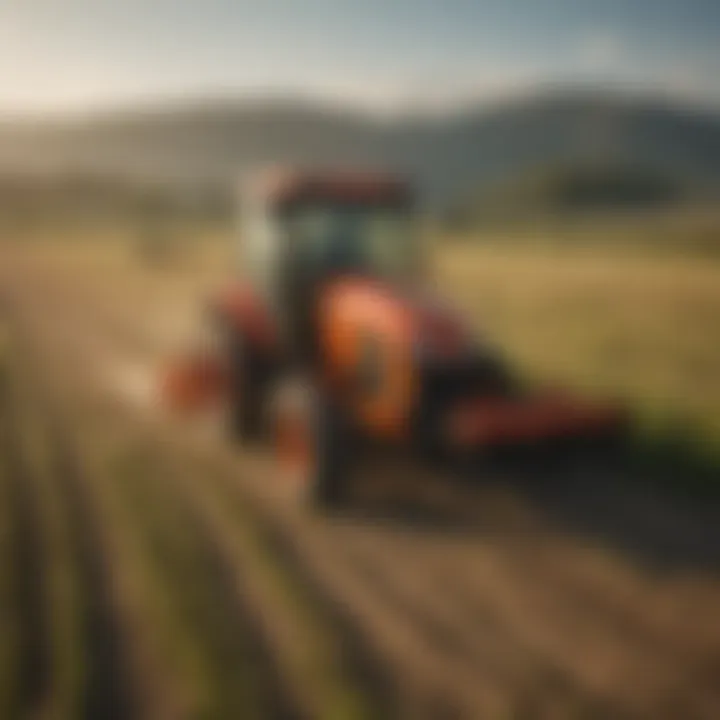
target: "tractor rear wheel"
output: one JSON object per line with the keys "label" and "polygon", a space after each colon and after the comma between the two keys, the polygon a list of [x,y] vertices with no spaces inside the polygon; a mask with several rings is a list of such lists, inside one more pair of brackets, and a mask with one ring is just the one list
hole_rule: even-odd
{"label": "tractor rear wheel", "polygon": [[331,507],[340,505],[345,497],[348,472],[349,434],[341,413],[333,401],[322,392],[308,385],[290,383],[278,390],[274,411],[274,443],[281,474],[293,486],[293,490],[302,501],[317,507]]}

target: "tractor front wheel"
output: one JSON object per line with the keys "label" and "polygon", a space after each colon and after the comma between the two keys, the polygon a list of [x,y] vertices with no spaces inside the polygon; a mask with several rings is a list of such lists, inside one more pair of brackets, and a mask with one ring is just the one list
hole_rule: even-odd
{"label": "tractor front wheel", "polygon": [[341,413],[333,401],[320,391],[308,385],[290,383],[278,391],[274,411],[274,441],[280,472],[284,479],[293,486],[293,491],[304,501],[314,506],[327,507],[338,506],[344,500],[348,470],[349,435]]}
{"label": "tractor front wheel", "polygon": [[226,383],[226,395],[221,405],[222,423],[229,436],[234,440],[241,441],[256,440],[262,437],[266,386],[262,365],[256,353],[243,336],[242,332],[224,319],[213,316],[209,321],[208,352],[219,360]]}

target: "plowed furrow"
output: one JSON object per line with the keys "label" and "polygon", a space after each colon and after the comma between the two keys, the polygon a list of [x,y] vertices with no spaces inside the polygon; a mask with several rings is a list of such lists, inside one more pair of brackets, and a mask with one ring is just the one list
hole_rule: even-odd
{"label": "plowed furrow", "polygon": [[22,453],[22,440],[18,434],[14,408],[15,398],[10,385],[10,377],[0,378],[0,460],[3,465],[3,480],[6,484],[5,493],[9,507],[8,518],[9,526],[7,543],[11,553],[9,579],[9,602],[11,615],[9,619],[14,625],[14,671],[13,687],[10,691],[9,706],[20,714],[36,713],[47,699],[51,681],[51,667],[49,643],[49,630],[44,599],[46,595],[46,579],[44,571],[43,536],[34,486],[26,460]]}
{"label": "plowed furrow", "polygon": [[[207,491],[213,494],[212,482],[198,486],[198,478],[207,475],[207,469],[199,466],[194,474],[184,459],[176,468],[168,455],[183,449],[174,442],[167,455],[158,452],[163,441],[157,436],[153,455],[165,457],[160,475],[165,475],[165,496],[146,498],[145,505],[183,505],[184,509],[179,513],[184,519],[174,524],[183,528],[194,553],[199,553],[203,560],[197,564],[196,573],[188,572],[184,583],[179,576],[169,580],[169,584],[177,588],[179,592],[194,579],[211,575],[207,597],[213,599],[213,605],[207,607],[214,612],[211,622],[222,628],[223,608],[229,605],[228,597],[232,590],[235,618],[245,616],[250,631],[259,631],[263,641],[270,640],[270,648],[282,651],[265,630],[286,621],[277,614],[273,614],[270,603],[264,607],[262,593],[252,597],[255,578],[248,575],[237,549],[233,549],[232,530],[220,530],[227,527],[227,520],[216,514],[203,517],[207,512],[208,500],[201,496]],[[387,691],[361,685],[362,693],[354,700],[346,699],[334,689],[327,690],[332,695],[320,701],[320,707],[326,708],[320,713],[307,713],[311,717],[336,717],[338,713],[328,712],[331,707],[339,708],[350,702],[340,714],[355,717],[360,706],[369,704],[376,709],[370,713],[360,709],[361,716],[382,717],[385,713],[381,710],[386,704]],[[342,635],[334,640],[342,653],[325,667],[317,667],[316,678],[326,675],[330,678],[337,674],[338,667],[347,666],[350,675],[362,666],[358,673],[364,680],[374,676],[369,663],[358,661],[352,641],[345,647]],[[187,553],[167,538],[176,531],[164,531],[158,517],[151,517],[143,523],[152,544],[161,545],[160,556],[168,560]],[[282,717],[294,715],[286,701],[288,688],[278,686],[266,694],[276,709],[269,716]],[[224,642],[232,632],[232,625],[225,626],[223,637],[208,624],[208,616],[203,620],[196,612],[198,642],[203,642],[209,638]],[[254,658],[260,668],[265,667],[260,656],[265,653],[264,662],[269,663],[265,647],[257,643]],[[132,424],[126,424],[123,431],[129,437],[133,437]],[[257,680],[259,688],[268,678],[262,672]],[[275,659],[281,667],[286,658],[281,652]],[[151,473],[149,484],[157,484],[159,478],[153,478]],[[222,577],[222,584],[212,580],[213,576]],[[326,631],[327,638],[332,638],[335,633]],[[82,394],[78,387],[72,389]],[[220,666],[215,665],[219,675]],[[313,706],[312,699],[307,705]]]}
{"label": "plowed furrow", "polygon": [[167,434],[162,427],[151,423],[144,426],[153,443],[153,453],[162,467],[168,495],[185,495],[183,502],[195,515],[195,521],[204,527],[228,573],[237,579],[238,602],[264,644],[273,654],[274,661],[285,682],[283,690],[295,697],[303,711],[310,717],[332,717],[348,714],[352,717],[394,717],[393,689],[382,674],[376,658],[368,655],[362,634],[354,623],[349,623],[342,610],[313,584],[295,555],[268,524],[256,522],[263,513],[247,494],[237,492],[237,467],[233,465],[230,473],[201,453],[193,453],[195,438],[186,438],[180,456],[177,436]]}
{"label": "plowed furrow", "polygon": [[[75,711],[81,717],[125,718],[138,716],[123,639],[124,629],[117,615],[110,569],[96,510],[87,491],[87,483],[67,432],[58,416],[56,402],[48,395],[46,383],[38,379],[46,375],[36,361],[30,341],[13,317],[15,350],[24,367],[15,380],[16,386],[27,389],[22,398],[24,412],[33,414],[35,440],[42,438],[45,457],[45,495],[53,496],[68,536],[68,554],[72,560],[64,581],[71,584],[77,604],[74,623],[79,629],[79,636],[73,639],[81,645],[82,681],[82,694]],[[34,539],[17,545],[26,552],[46,532],[47,526],[33,528]],[[38,585],[38,590],[48,603],[63,603],[60,599]],[[30,442],[16,436],[11,444],[17,450]],[[56,687],[56,693],[69,692],[68,688]],[[47,633],[42,621],[37,621],[37,627]],[[35,670],[35,676],[44,679],[44,674]],[[65,668],[56,668],[59,675]]]}
{"label": "plowed furrow", "polygon": [[[199,451],[204,453],[203,465],[223,468],[223,477],[235,486],[239,503],[250,506],[263,520],[266,532],[272,535],[275,546],[302,570],[304,585],[315,588],[347,618],[362,629],[363,654],[374,656],[376,667],[385,669],[389,679],[383,683],[394,688],[400,713],[405,717],[476,716],[480,713],[494,716],[516,706],[517,700],[488,685],[468,665],[438,653],[401,609],[395,608],[345,560],[344,550],[333,533],[332,525],[302,517],[291,509],[267,506],[273,501],[251,480],[268,474],[267,463],[262,460],[253,462],[245,458],[239,463],[216,447],[207,447],[201,441]],[[187,454],[198,444],[188,437],[185,448]]]}
{"label": "plowed furrow", "polygon": [[[654,652],[666,652],[677,657],[682,656],[689,660],[692,654],[720,647],[720,617],[709,616],[709,621],[700,627],[693,621],[692,610],[704,611],[701,591],[688,598],[689,603],[679,596],[673,604],[663,601],[668,592],[683,586],[683,579],[660,574],[643,576],[632,568],[623,566],[615,559],[589,551],[579,553],[567,544],[551,540],[538,546],[531,563],[523,547],[508,547],[507,561],[530,581],[537,583],[546,578],[550,587],[562,587],[569,601],[593,614],[604,616],[625,638],[647,644]],[[696,584],[697,590],[707,589],[709,584],[698,577]]]}
{"label": "plowed furrow", "polygon": [[[182,622],[190,631],[192,641],[205,658],[209,710],[215,717],[236,716],[267,718],[292,718],[298,716],[282,686],[275,662],[270,656],[245,603],[244,579],[229,561],[218,540],[216,530],[207,526],[199,515],[195,501],[186,495],[179,479],[162,464],[144,459],[141,470],[125,476],[123,490],[131,521],[137,524],[148,555],[152,558],[156,573],[173,596],[170,600],[182,617]],[[132,443],[129,451],[138,446]]]}
{"label": "plowed furrow", "polygon": [[349,562],[342,546],[326,528],[309,523],[289,512],[284,518],[269,518],[265,521],[272,525],[279,541],[291,551],[305,571],[309,582],[321,588],[323,593],[332,598],[364,629],[365,643],[376,656],[379,665],[387,668],[397,689],[400,704],[408,717],[421,716],[435,717],[437,713],[459,713],[470,718],[478,713],[498,714],[507,711],[512,702],[456,658],[438,652],[431,637],[419,631],[415,618],[407,615],[406,608],[392,604],[374,579],[365,577]]}
{"label": "plowed furrow", "polygon": [[[713,695],[720,704],[720,690],[717,686],[717,670],[720,665],[720,646],[717,622],[712,613],[708,613],[708,622],[701,627],[695,622],[692,607],[683,608],[684,612],[673,612],[663,608],[660,599],[666,596],[676,581],[671,578],[642,579],[634,574],[603,565],[604,575],[601,579],[592,570],[590,561],[584,564],[567,557],[567,549],[553,547],[554,557],[539,551],[535,561],[530,562],[531,554],[521,548],[509,547],[504,555],[506,565],[516,577],[522,576],[524,581],[541,590],[546,599],[552,597],[553,607],[560,607],[560,616],[577,618],[577,622],[587,626],[600,625],[636,668],[656,666],[659,673],[665,664],[665,672],[680,684],[685,683],[699,695]],[[623,587],[618,587],[607,580],[621,573]],[[636,648],[636,654],[629,652],[629,648]]]}
{"label": "plowed furrow", "polygon": [[[83,614],[86,619],[87,690],[83,705],[83,716],[95,718],[137,717],[128,683],[130,676],[125,665],[123,649],[124,634],[113,613],[111,591],[115,566],[100,554],[98,515],[86,491],[88,483],[120,482],[133,511],[127,525],[139,524],[145,546],[156,562],[155,571],[191,633],[208,688],[197,713],[211,717],[248,717],[291,718],[297,715],[286,702],[286,695],[268,670],[274,665],[258,640],[256,629],[238,601],[242,596],[212,533],[198,522],[195,511],[189,508],[179,487],[158,487],[159,477],[143,468],[140,477],[111,477],[100,471],[91,482],[85,475],[73,443],[78,439],[86,455],[97,455],[98,450],[80,437],[86,433],[95,443],[103,441],[91,416],[77,410],[84,392],[76,377],[57,372],[57,367],[47,375],[63,385],[52,388],[64,395],[65,405],[70,403],[68,396],[76,392],[74,412],[63,418],[58,412],[52,415],[55,465],[54,474],[64,493],[73,530],[74,552],[81,570],[81,580],[86,600]],[[68,349],[48,344],[45,336],[44,356],[53,357],[53,364],[62,366],[73,359],[62,355]],[[71,438],[60,425],[71,417],[78,428],[78,438]],[[128,425],[120,430],[127,435]],[[126,535],[127,526],[119,531]]]}
{"label": "plowed furrow", "polygon": [[[372,530],[352,528],[344,534],[344,543],[359,572],[368,578],[372,577],[403,613],[412,618],[419,632],[429,633],[438,649],[457,656],[458,660],[475,669],[476,674],[515,699],[519,707],[528,712],[546,706],[553,697],[561,696],[579,710],[595,707],[601,699],[581,692],[567,675],[549,658],[533,653],[513,627],[504,623],[501,613],[485,600],[484,595],[468,592],[469,588],[447,580],[447,575],[456,576],[473,572],[473,564],[461,568],[455,555],[458,543],[429,542],[424,538],[376,528]],[[478,552],[489,551],[481,547]]]}
{"label": "plowed furrow", "polygon": [[[218,492],[217,476],[191,464],[173,474],[180,486],[177,491],[185,492],[208,529],[212,528],[214,540],[230,571],[243,580],[242,592],[247,617],[254,618],[257,630],[265,645],[272,650],[285,682],[285,692],[296,699],[306,717],[332,717],[345,714],[356,717],[379,717],[386,714],[385,699],[371,686],[365,687],[360,684],[367,676],[357,674],[356,657],[337,635],[330,618],[323,617],[306,601],[304,576],[299,583],[293,579],[293,570],[265,539],[242,504],[233,506],[233,500]],[[196,478],[202,473],[206,475],[206,485],[198,486]]]}
{"label": "plowed furrow", "polygon": [[514,576],[501,554],[485,558],[476,564],[473,572],[462,574],[447,572],[442,581],[450,590],[474,596],[474,604],[481,608],[491,607],[502,623],[523,639],[529,652],[562,671],[572,684],[590,695],[610,702],[614,700],[636,716],[673,717],[665,712],[677,695],[686,697],[687,709],[697,708],[696,717],[713,717],[701,709],[715,706],[714,688],[696,680],[683,688],[684,667],[670,654],[658,654],[644,646],[626,642],[622,634],[600,614],[588,613],[565,598],[562,588],[543,583],[525,582],[523,578]]}
{"label": "plowed furrow", "polygon": [[102,717],[111,720],[137,717],[136,695],[124,640],[124,630],[115,606],[113,583],[108,558],[103,546],[103,533],[98,524],[98,515],[91,498],[86,491],[87,479],[82,478],[82,471],[69,440],[61,426],[62,419],[56,416],[53,420],[54,456],[54,476],[64,494],[73,555],[76,559],[83,602],[82,613],[84,619],[83,638],[86,673],[81,708],[82,716],[88,718]]}

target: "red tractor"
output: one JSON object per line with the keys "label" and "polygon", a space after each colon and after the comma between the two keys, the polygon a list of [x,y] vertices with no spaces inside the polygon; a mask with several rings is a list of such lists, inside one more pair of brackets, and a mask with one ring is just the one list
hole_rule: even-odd
{"label": "red tractor", "polygon": [[399,178],[359,172],[288,172],[263,173],[245,188],[242,200],[242,238],[238,277],[211,301],[209,322],[214,332],[214,348],[198,362],[177,366],[165,385],[171,400],[188,404],[213,390],[227,401],[227,423],[234,436],[244,441],[270,434],[282,473],[292,475],[307,497],[326,506],[341,501],[358,458],[375,448],[413,453],[421,458],[445,460],[501,448],[520,449],[566,439],[604,435],[618,427],[622,416],[616,408],[595,406],[559,393],[530,392],[519,385],[496,350],[474,338],[460,319],[423,287],[423,254],[414,229],[414,201],[410,186]]}

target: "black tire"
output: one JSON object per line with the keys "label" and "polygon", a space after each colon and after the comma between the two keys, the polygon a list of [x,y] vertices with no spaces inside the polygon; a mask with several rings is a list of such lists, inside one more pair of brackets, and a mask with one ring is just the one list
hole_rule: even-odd
{"label": "black tire", "polygon": [[[302,382],[288,381],[278,388],[275,406],[274,420],[276,435],[276,450],[281,469],[296,487],[296,497],[302,502],[316,508],[328,508],[340,506],[345,499],[350,468],[351,453],[350,434],[342,413],[333,401],[320,391]],[[304,449],[299,462],[293,450],[288,451],[288,432],[293,438],[289,445],[292,449],[298,441]]]}
{"label": "black tire", "polygon": [[335,403],[320,392],[315,391],[312,399],[316,464],[308,488],[308,498],[314,505],[322,507],[336,507],[342,504],[347,494],[347,481],[349,473],[350,451],[350,434],[343,417]]}
{"label": "black tire", "polygon": [[228,385],[223,421],[224,429],[231,439],[237,441],[253,441],[261,438],[265,428],[266,375],[260,358],[243,336],[242,332],[233,326],[222,317],[212,316],[210,320],[214,337],[212,341],[215,346],[212,351],[219,353],[227,371]]}
{"label": "black tire", "polygon": [[260,361],[243,339],[240,332],[231,332],[228,342],[229,362],[229,402],[228,425],[231,436],[236,439],[244,441],[261,439],[264,430],[265,380]]}

